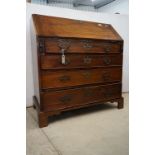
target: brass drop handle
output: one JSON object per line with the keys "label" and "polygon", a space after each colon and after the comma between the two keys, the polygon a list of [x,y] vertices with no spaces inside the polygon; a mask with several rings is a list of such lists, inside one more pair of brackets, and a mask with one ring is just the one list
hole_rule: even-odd
{"label": "brass drop handle", "polygon": [[58,79],[62,82],[65,82],[70,81],[70,76],[64,75],[65,76],[62,76]]}
{"label": "brass drop handle", "polygon": [[82,41],[83,43],[83,47],[87,49],[89,49],[93,47],[91,43],[93,41],[89,40],[84,40]]}
{"label": "brass drop handle", "polygon": [[91,72],[87,71],[86,71],[82,73],[84,77],[88,79],[89,78],[91,77]]}
{"label": "brass drop handle", "polygon": [[88,49],[92,48],[92,45],[88,44],[90,43],[86,43],[82,46],[85,48],[89,48]]}
{"label": "brass drop handle", "polygon": [[104,63],[107,65],[108,65],[112,62],[111,61],[110,57],[107,56],[103,58]]}
{"label": "brass drop handle", "polygon": [[110,47],[105,47],[104,49],[105,53],[109,53],[110,51]]}
{"label": "brass drop handle", "polygon": [[92,62],[92,58],[89,56],[85,56],[83,60],[84,62],[84,64],[90,64]]}
{"label": "brass drop handle", "polygon": [[63,96],[58,100],[63,103],[67,103],[71,101],[72,99],[72,95],[68,94],[68,95]]}

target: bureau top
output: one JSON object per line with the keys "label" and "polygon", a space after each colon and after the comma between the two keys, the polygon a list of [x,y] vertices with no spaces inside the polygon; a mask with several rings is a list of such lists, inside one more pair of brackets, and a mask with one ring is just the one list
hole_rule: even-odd
{"label": "bureau top", "polygon": [[119,35],[114,29],[111,25],[107,24],[91,22],[78,20],[69,19],[57,17],[46,16],[34,14],[32,16],[35,27],[36,33],[37,36],[46,37],[59,37],[78,38],[94,39],[109,40],[122,40],[122,39]]}

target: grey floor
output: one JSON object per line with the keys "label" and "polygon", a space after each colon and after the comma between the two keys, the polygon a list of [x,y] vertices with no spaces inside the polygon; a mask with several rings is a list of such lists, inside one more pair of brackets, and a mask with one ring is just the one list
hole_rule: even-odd
{"label": "grey floor", "polygon": [[27,108],[27,147],[27,155],[128,155],[128,97],[128,93],[123,94],[125,101],[125,105],[124,109],[118,110],[115,103],[111,104],[107,104],[89,108],[67,112],[61,115],[50,118],[50,122],[48,127],[42,128],[38,128],[36,111],[32,108]]}

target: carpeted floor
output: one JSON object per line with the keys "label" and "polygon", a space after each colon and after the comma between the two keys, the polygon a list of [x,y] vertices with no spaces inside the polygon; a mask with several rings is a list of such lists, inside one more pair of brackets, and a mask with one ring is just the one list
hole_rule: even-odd
{"label": "carpeted floor", "polygon": [[111,104],[104,104],[102,105],[70,112],[66,112],[58,116],[52,117],[50,118],[50,122],[48,127],[43,128],[39,129],[37,122],[37,118],[36,111],[32,108],[27,108],[27,155],[129,155],[128,136],[128,93],[123,94],[125,103],[124,109],[118,110],[115,103]]}

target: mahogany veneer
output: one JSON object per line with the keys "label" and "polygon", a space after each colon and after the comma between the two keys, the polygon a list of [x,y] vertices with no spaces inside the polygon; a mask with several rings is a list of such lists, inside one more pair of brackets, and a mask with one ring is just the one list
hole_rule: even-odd
{"label": "mahogany veneer", "polygon": [[33,63],[35,93],[34,100],[34,106],[37,110],[38,114],[39,126],[44,127],[48,125],[48,117],[54,115],[59,114],[64,111],[87,107],[108,102],[118,102],[118,107],[119,109],[123,108],[122,87],[122,69],[123,47],[123,40],[111,25],[98,23],[75,20],[62,18],[45,16],[33,14],[34,31],[32,31]]}

